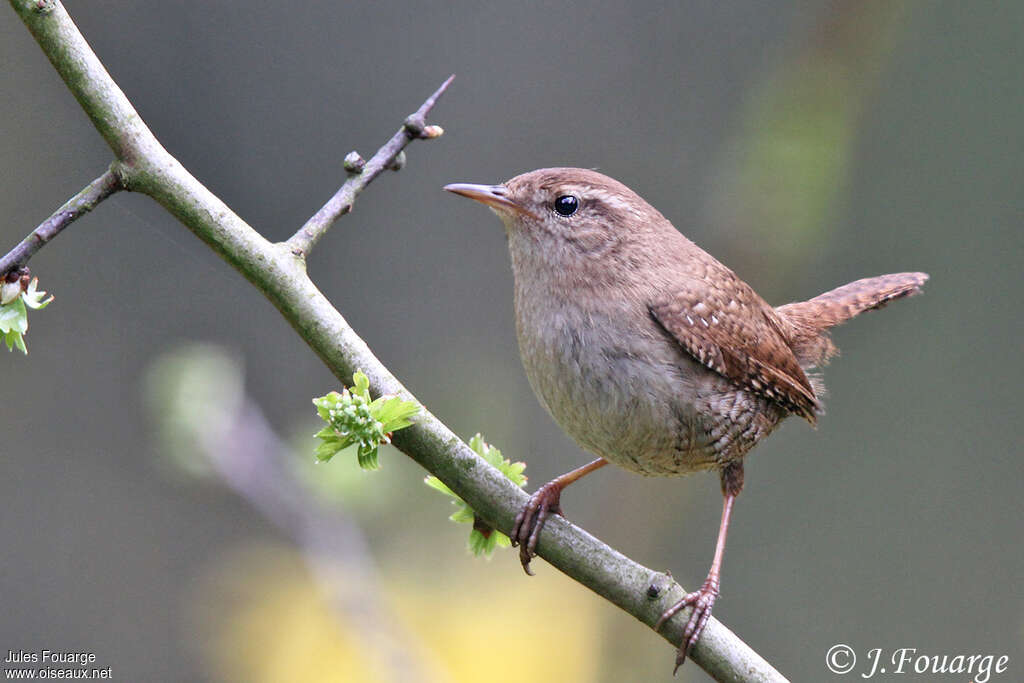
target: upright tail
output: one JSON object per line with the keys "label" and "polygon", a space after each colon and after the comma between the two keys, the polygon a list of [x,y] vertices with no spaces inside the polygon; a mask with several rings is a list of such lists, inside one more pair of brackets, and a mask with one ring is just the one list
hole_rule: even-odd
{"label": "upright tail", "polygon": [[775,308],[777,312],[788,325],[789,341],[800,364],[806,367],[822,364],[838,350],[827,335],[830,328],[866,311],[879,309],[894,300],[918,294],[929,275],[918,272],[885,275],[858,280],[824,293],[808,301],[792,303]]}

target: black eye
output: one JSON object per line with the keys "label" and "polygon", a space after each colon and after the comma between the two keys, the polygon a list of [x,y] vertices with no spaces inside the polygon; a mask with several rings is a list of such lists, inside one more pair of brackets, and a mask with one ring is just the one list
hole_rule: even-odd
{"label": "black eye", "polygon": [[564,195],[557,198],[554,203],[554,209],[559,215],[568,217],[576,213],[579,207],[579,201],[577,197],[570,195]]}

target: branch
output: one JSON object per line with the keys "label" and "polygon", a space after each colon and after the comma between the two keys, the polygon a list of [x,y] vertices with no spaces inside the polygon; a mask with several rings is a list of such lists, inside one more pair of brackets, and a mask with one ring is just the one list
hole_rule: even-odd
{"label": "branch", "polygon": [[34,230],[13,249],[0,259],[0,277],[25,265],[34,254],[78,218],[90,211],[101,202],[122,188],[119,177],[109,168],[105,173],[93,181],[69,200]]}
{"label": "branch", "polygon": [[[340,381],[348,383],[357,368],[368,374],[374,394],[397,394],[408,400],[416,400],[384,366],[306,275],[304,260],[286,244],[270,244],[187,171],[157,141],[91,50],[60,3],[55,0],[9,0],[119,160],[115,166],[126,188],[151,196],[261,291]],[[598,593],[651,627],[665,608],[681,598],[685,591],[672,582],[667,589],[648,591],[668,583],[664,575],[639,565],[558,516],[549,520],[540,537],[537,553],[564,573]],[[526,494],[478,456],[424,407],[415,425],[395,433],[394,444],[457,493],[488,523],[508,534],[515,514],[527,501]],[[714,678],[721,681],[786,681],[763,659],[712,616],[691,658]],[[659,633],[674,644],[679,642],[685,618],[676,618]]]}
{"label": "branch", "polygon": [[345,168],[351,175],[328,202],[295,233],[287,242],[296,256],[307,256],[312,248],[338,218],[351,211],[356,198],[363,189],[384,170],[391,168],[398,171],[404,163],[403,150],[413,139],[433,139],[443,134],[443,128],[435,125],[426,125],[425,121],[435,103],[455,78],[454,73],[427,99],[415,113],[406,118],[402,128],[365,163],[354,150],[345,159]]}

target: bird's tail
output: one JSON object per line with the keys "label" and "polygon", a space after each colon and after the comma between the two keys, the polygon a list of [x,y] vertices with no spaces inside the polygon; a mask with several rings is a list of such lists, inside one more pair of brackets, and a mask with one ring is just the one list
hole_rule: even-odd
{"label": "bird's tail", "polygon": [[824,293],[808,301],[786,304],[776,309],[782,319],[788,323],[789,341],[799,362],[805,366],[820,365],[838,351],[828,336],[828,329],[864,312],[881,308],[891,301],[918,294],[929,276],[919,272],[910,272],[885,275],[858,280]]}

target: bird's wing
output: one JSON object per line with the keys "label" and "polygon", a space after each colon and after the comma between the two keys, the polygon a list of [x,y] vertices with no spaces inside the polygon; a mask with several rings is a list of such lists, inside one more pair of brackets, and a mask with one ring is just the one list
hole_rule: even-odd
{"label": "bird's wing", "polygon": [[756,292],[729,270],[723,267],[712,276],[684,278],[680,287],[658,298],[649,305],[650,314],[685,350],[699,362],[751,392],[768,398],[815,424],[820,405],[809,380],[799,364],[782,331],[782,324],[776,313]]}

